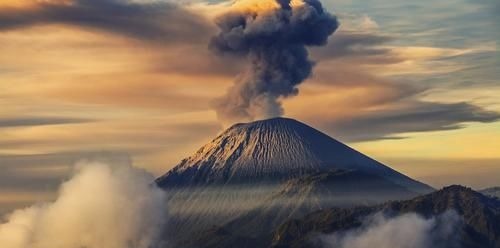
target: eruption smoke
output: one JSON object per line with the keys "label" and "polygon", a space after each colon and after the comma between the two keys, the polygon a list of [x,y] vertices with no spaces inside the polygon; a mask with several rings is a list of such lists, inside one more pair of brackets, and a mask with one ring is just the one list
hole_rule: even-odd
{"label": "eruption smoke", "polygon": [[211,39],[210,48],[218,54],[227,54],[244,57],[247,62],[247,69],[239,75],[232,86],[224,96],[216,100],[214,104],[218,117],[222,122],[248,121],[279,116],[283,115],[283,110],[280,99],[298,94],[297,86],[311,75],[314,64],[308,57],[307,46],[320,46],[326,44],[329,36],[337,29],[338,25],[336,17],[326,11],[318,0],[264,0],[250,1],[246,0],[235,3],[232,10],[218,18],[216,22],[220,30],[219,34]]}

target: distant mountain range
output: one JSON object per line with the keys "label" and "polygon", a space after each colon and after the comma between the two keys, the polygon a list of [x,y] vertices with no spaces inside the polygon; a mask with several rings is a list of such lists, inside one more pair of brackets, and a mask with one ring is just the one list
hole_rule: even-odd
{"label": "distant mountain range", "polygon": [[475,248],[500,247],[500,199],[490,198],[463,186],[450,186],[436,192],[405,201],[398,201],[370,207],[363,207],[343,209],[330,209],[313,213],[299,220],[292,220],[279,227],[273,236],[272,247],[319,247],[311,241],[318,235],[339,232],[359,227],[363,218],[380,212],[393,216],[401,215],[407,213],[417,213],[425,217],[437,216],[451,210],[456,212],[460,216],[461,223],[457,224],[458,244],[453,243],[439,247],[462,247]]}
{"label": "distant mountain range", "polygon": [[[389,201],[406,200],[435,191],[431,187],[410,178],[364,155],[311,127],[295,120],[284,118],[276,118],[244,124],[236,124],[223,132],[211,142],[202,147],[193,155],[183,160],[176,166],[156,181],[159,186],[165,189],[169,196],[169,224],[164,236],[172,246],[188,248],[219,247],[287,247],[287,245],[303,245],[303,238],[310,234],[292,232],[290,220],[303,218],[314,212],[320,211],[336,211],[340,208],[345,209],[356,209],[362,206],[366,208],[365,212],[373,212],[376,207],[368,207]],[[322,222],[311,226],[320,227]]]}

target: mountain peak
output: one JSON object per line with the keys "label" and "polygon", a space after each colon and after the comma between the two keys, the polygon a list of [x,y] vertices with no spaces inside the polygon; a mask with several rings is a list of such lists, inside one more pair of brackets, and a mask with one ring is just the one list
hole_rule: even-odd
{"label": "mountain peak", "polygon": [[416,192],[428,192],[431,188],[413,180],[366,156],[321,132],[297,120],[281,117],[247,123],[236,124],[226,130],[213,140],[201,148],[193,155],[185,159],[157,181],[160,186],[167,186],[216,184],[253,183],[258,182],[281,181],[299,177],[310,173],[333,170],[331,169],[357,170],[381,176],[403,186],[410,188]]}
{"label": "mountain peak", "polygon": [[460,185],[451,185],[449,186],[443,187],[441,190],[442,193],[447,194],[463,193],[468,194],[480,194],[468,187]]}
{"label": "mountain peak", "polygon": [[288,125],[302,124],[302,123],[294,119],[285,117],[273,117],[275,118],[264,119],[251,122],[241,123],[237,123],[230,127],[229,129],[233,128],[234,127],[251,126],[268,125],[277,125],[281,124]]}
{"label": "mountain peak", "polygon": [[311,128],[305,124],[292,118],[280,117],[273,118],[244,123],[238,123],[233,125],[225,131],[236,130],[242,130],[263,129],[286,130],[286,128],[290,128],[294,129],[301,128]]}
{"label": "mountain peak", "polygon": [[471,188],[465,186],[459,185],[452,185],[445,187],[438,191],[432,193],[430,196],[441,199],[450,199],[447,201],[451,202],[455,201],[458,199],[463,199],[461,200],[467,199],[470,201],[474,200],[478,200],[482,201],[482,200],[487,197],[483,194],[479,192],[475,191]]}

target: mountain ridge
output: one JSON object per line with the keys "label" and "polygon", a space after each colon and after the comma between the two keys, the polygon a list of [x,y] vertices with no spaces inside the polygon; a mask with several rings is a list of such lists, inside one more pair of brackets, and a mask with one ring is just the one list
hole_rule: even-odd
{"label": "mountain ridge", "polygon": [[371,207],[361,207],[344,209],[334,208],[326,210],[321,210],[310,214],[301,219],[291,220],[281,226],[275,231],[272,243],[274,248],[289,247],[317,247],[317,244],[311,243],[311,238],[319,234],[327,234],[357,228],[361,225],[363,218],[378,213],[384,213],[389,215],[396,216],[407,213],[416,213],[427,218],[438,215],[450,210],[456,211],[462,219],[462,225],[459,230],[461,247],[482,248],[490,247],[495,248],[500,247],[500,200],[486,196],[469,188],[458,185],[452,185],[435,192],[404,201],[395,201]]}

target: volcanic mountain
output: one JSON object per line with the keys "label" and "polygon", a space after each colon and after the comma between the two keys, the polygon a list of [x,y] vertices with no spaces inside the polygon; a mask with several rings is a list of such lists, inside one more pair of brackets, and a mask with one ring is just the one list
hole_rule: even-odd
{"label": "volcanic mountain", "polygon": [[157,182],[160,186],[165,187],[240,184],[245,183],[270,182],[277,182],[300,177],[307,174],[334,170],[355,170],[382,177],[389,181],[418,193],[425,193],[433,190],[428,186],[416,181],[358,152],[342,143],[307,125],[292,119],[282,118],[275,118],[266,120],[242,124],[236,124],[225,131],[212,141],[201,148],[192,156],[184,160],[165,175],[159,178]]}
{"label": "volcanic mountain", "polygon": [[418,195],[432,191],[431,187],[410,178],[360,153],[323,133],[307,125],[292,119],[282,118],[276,118],[267,120],[235,125],[223,132],[212,141],[201,148],[193,155],[183,160],[176,166],[156,181],[159,186],[165,189],[169,196],[170,221],[166,236],[176,238],[173,245],[185,247],[205,247],[199,243],[222,245],[214,233],[223,233],[227,230],[231,230],[230,238],[236,235],[252,239],[259,239],[271,234],[274,229],[291,218],[298,218],[315,211],[332,207],[347,207],[380,203],[390,200],[409,199]]}

